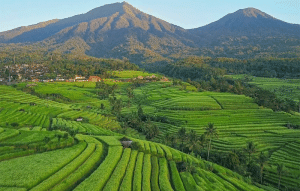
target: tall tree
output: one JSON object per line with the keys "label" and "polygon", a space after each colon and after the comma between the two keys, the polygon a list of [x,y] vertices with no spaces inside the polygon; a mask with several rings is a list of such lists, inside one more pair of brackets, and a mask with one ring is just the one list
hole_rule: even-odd
{"label": "tall tree", "polygon": [[236,150],[233,150],[229,152],[226,158],[226,162],[228,167],[231,169],[235,170],[240,164],[240,160],[238,154]]}
{"label": "tall tree", "polygon": [[256,148],[255,144],[251,141],[252,142],[248,142],[246,146],[246,148],[244,148],[244,151],[248,154],[249,160],[248,164],[249,164],[251,159],[251,155],[255,153],[257,149]]}
{"label": "tall tree", "polygon": [[179,129],[177,133],[178,138],[181,140],[181,151],[183,151],[183,146],[184,140],[185,140],[187,136],[186,132],[186,128],[184,127],[183,127]]}
{"label": "tall tree", "polygon": [[281,164],[277,164],[277,173],[279,177],[278,184],[278,189],[280,189],[281,179],[283,174],[287,172],[285,169],[285,168],[284,164],[280,163]]}
{"label": "tall tree", "polygon": [[139,103],[137,110],[138,108],[138,117],[142,120],[144,116],[144,113],[141,105]]}
{"label": "tall tree", "polygon": [[189,150],[192,152],[196,151],[199,147],[199,143],[198,145],[199,141],[196,133],[194,130],[190,130],[190,131],[187,136],[188,140],[189,140],[188,145]]}
{"label": "tall tree", "polygon": [[164,140],[163,140],[166,145],[168,145],[170,141],[171,136],[170,132],[166,132],[164,136]]}
{"label": "tall tree", "polygon": [[211,141],[213,137],[218,138],[218,132],[216,126],[215,128],[213,123],[208,123],[208,126],[205,128],[206,132],[204,133],[205,135],[209,140],[208,147],[208,151],[207,160],[209,160],[209,155],[211,148]]}
{"label": "tall tree", "polygon": [[263,181],[263,171],[266,165],[268,165],[269,157],[268,159],[268,155],[267,157],[264,152],[261,152],[258,157],[257,161],[260,167],[260,181],[262,185]]}

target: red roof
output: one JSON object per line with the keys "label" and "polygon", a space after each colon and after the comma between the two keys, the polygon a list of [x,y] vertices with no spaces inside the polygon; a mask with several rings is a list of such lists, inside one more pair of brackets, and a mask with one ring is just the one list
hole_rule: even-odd
{"label": "red roof", "polygon": [[88,80],[89,81],[100,81],[102,79],[100,77],[96,76],[90,76]]}

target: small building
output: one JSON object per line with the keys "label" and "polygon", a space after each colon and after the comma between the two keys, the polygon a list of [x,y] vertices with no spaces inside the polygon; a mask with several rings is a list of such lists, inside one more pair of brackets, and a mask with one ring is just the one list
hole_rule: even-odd
{"label": "small building", "polygon": [[127,148],[131,146],[132,142],[133,141],[125,137],[124,137],[120,139],[120,141],[124,148]]}
{"label": "small building", "polygon": [[76,121],[80,122],[78,121],[83,121],[83,118],[82,117],[78,117],[76,120]]}
{"label": "small building", "polygon": [[101,81],[101,78],[97,76],[90,76],[88,80],[90,82],[97,82]]}
{"label": "small building", "polygon": [[75,77],[76,82],[78,80],[85,80],[85,77],[77,75]]}
{"label": "small building", "polygon": [[32,82],[39,82],[39,80],[37,79],[32,79]]}
{"label": "small building", "polygon": [[165,82],[169,82],[169,79],[165,77],[162,77],[160,81]]}

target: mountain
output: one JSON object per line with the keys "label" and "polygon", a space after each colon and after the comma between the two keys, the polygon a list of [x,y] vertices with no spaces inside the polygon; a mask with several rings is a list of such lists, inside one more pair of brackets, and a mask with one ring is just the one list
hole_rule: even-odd
{"label": "mountain", "polygon": [[299,38],[300,36],[299,29],[300,31],[300,25],[293,25],[277,19],[257,9],[253,8],[249,8],[245,9],[242,9],[235,12],[227,15],[217,21],[202,27],[189,30],[194,34],[213,37],[220,36],[257,36],[261,37],[274,36],[286,36],[295,37]]}
{"label": "mountain", "polygon": [[[163,56],[172,54],[185,49],[191,49],[196,47],[193,41],[189,39],[190,34],[184,29],[142,12],[125,2],[102,6],[92,10],[87,13],[60,20],[54,20],[41,23],[27,27],[21,27],[13,30],[0,33],[0,43],[35,43],[39,41],[43,41],[51,45],[58,44],[61,51],[67,52],[71,49],[79,49],[89,55],[100,57],[115,57],[120,58],[130,56],[145,58],[150,57],[165,59]],[[73,44],[80,44],[83,49],[77,47]]]}
{"label": "mountain", "polygon": [[[201,38],[206,40],[205,44],[202,44],[203,47],[211,47],[218,46],[223,48],[224,52],[228,49],[236,49],[236,53],[243,50],[247,50],[251,52],[255,51],[264,52],[275,52],[280,53],[290,51],[295,46],[299,45],[300,33],[300,25],[287,23],[271,16],[255,8],[248,8],[244,9],[241,9],[233,13],[229,14],[218,20],[205,26],[194,29],[190,29],[189,32]],[[248,56],[243,54],[242,56]]]}
{"label": "mountain", "polygon": [[249,58],[260,56],[294,57],[300,55],[300,25],[286,23],[271,16],[259,10],[252,8],[242,9],[228,15],[215,22],[199,28],[187,30],[142,12],[126,2],[103,5],[86,13],[63,19],[56,19],[25,27],[21,27],[0,33],[0,48],[13,43],[20,43],[21,48],[30,44],[35,47],[40,47],[56,54],[90,55],[91,56],[109,58],[128,58],[133,62],[138,64],[142,63],[166,61],[174,60],[192,55],[200,55],[216,57],[226,57]]}

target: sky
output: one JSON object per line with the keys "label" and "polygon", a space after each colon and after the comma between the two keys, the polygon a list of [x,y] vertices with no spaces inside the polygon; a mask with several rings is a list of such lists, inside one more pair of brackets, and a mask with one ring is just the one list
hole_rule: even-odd
{"label": "sky", "polygon": [[[300,0],[215,0],[161,0],[125,0],[131,5],[146,13],[157,17],[171,23],[187,29],[195,28],[203,26],[215,21],[221,18],[227,14],[232,13],[240,9],[251,7],[256,8],[278,19],[295,24],[300,24]],[[10,30],[22,26],[26,26],[54,19],[61,19],[88,12],[89,11],[94,8],[113,3],[122,2],[119,0],[51,0],[0,0],[1,4],[0,9],[0,32]]]}

